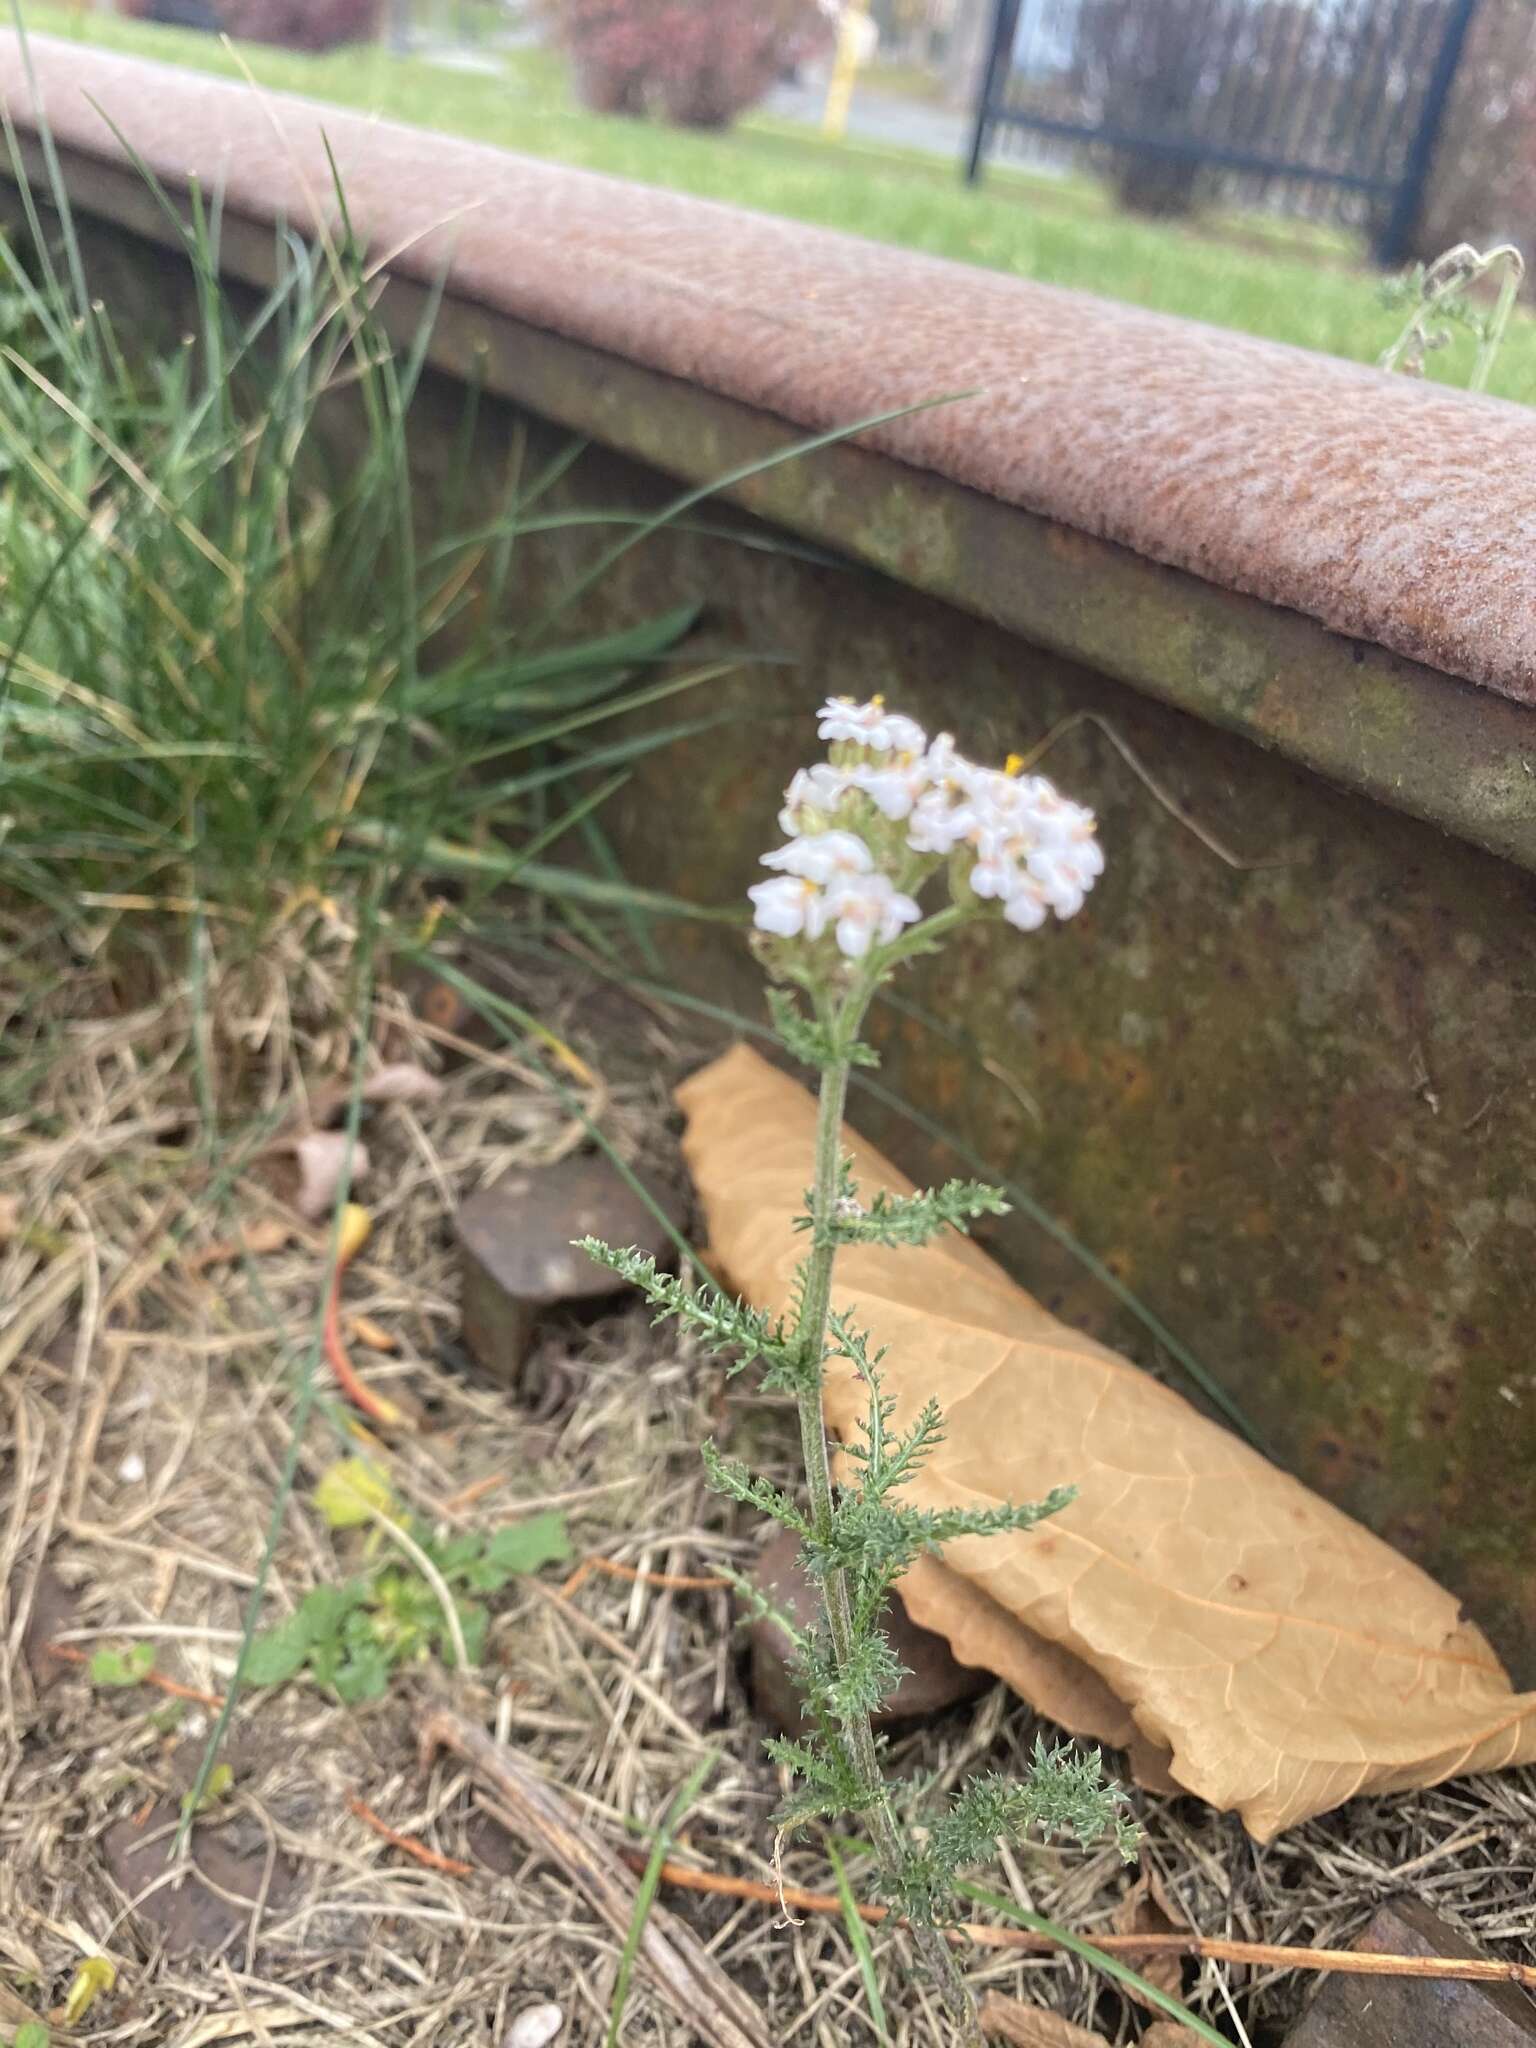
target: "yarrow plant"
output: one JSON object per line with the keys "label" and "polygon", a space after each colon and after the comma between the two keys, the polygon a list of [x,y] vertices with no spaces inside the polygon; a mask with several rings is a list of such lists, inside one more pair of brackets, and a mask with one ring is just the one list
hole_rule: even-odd
{"label": "yarrow plant", "polygon": [[[1128,1858],[1138,1838],[1120,1792],[1103,1781],[1098,1754],[1038,1746],[1025,1778],[972,1777],[944,1811],[923,1811],[914,1788],[887,1781],[870,1717],[904,1676],[880,1624],[893,1587],[911,1563],[957,1539],[1031,1529],[1075,1498],[1069,1485],[1032,1504],[934,1510],[909,1505],[904,1491],[944,1437],[942,1412],[931,1400],[904,1434],[892,1428],[896,1408],[867,1335],[831,1306],[835,1255],[846,1244],[917,1245],[1007,1207],[995,1189],[962,1180],[914,1196],[861,1199],[839,1139],[851,1067],[877,1062],[858,1036],[873,995],[908,959],[934,950],[959,927],[987,921],[1028,933],[1077,913],[1104,867],[1093,815],[1012,758],[1002,770],[978,765],[880,700],[828,700],[817,727],[829,758],[794,775],[778,820],[786,842],[763,858],[772,875],[753,886],[754,948],[772,980],[770,1007],[787,1050],[821,1074],[813,1183],[799,1225],[809,1236],[790,1316],[777,1319],[712,1289],[694,1292],[638,1254],[584,1239],[585,1250],[641,1286],[660,1318],[677,1316],[740,1367],[760,1361],[765,1386],[795,1395],[807,1481],[804,1505],[707,1444],[703,1453],[712,1486],[796,1532],[803,1566],[821,1593],[821,1623],[799,1632],[750,1587],[742,1589],[758,1613],[771,1613],[793,1642],[806,1731],[767,1746],[798,1782],[777,1818],[781,1830],[846,1814],[860,1817],[874,1841],[882,1894],[905,1917],[965,2044],[981,2041],[975,2008],[940,1929],[954,1911],[959,1874],[993,1855],[997,1841],[1039,1828],[1089,1841],[1108,1834]],[[844,1476],[835,1482],[821,1404],[824,1372],[837,1359],[854,1369],[869,1392],[860,1441],[846,1446]],[[942,881],[946,900],[924,904]]]}

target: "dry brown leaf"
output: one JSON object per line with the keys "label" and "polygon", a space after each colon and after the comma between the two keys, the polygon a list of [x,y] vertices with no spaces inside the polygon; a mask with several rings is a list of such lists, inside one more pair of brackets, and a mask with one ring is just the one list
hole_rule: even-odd
{"label": "dry brown leaf", "polygon": [[[1155,1871],[1146,1870],[1126,1892],[1112,1916],[1112,1929],[1121,1934],[1146,1933],[1164,1934],[1189,1932],[1189,1925]],[[1160,1952],[1142,1956],[1133,1951],[1121,1951],[1122,1959],[1156,1988],[1170,1994],[1178,1994],[1182,1980],[1182,1960],[1178,1956]],[[1124,1985],[1125,1994],[1151,2012],[1161,2009],[1132,1985]]]}
{"label": "dry brown leaf", "polygon": [[[364,1078],[359,1093],[362,1103],[375,1106],[396,1103],[432,1103],[442,1095],[443,1081],[413,1060],[386,1063]],[[328,1077],[313,1086],[308,1096],[307,1119],[311,1129],[326,1130],[337,1120],[353,1099],[354,1083],[350,1075]]]}
{"label": "dry brown leaf", "polygon": [[214,1265],[231,1263],[246,1255],[259,1256],[274,1254],[286,1248],[297,1234],[294,1224],[278,1217],[259,1218],[243,1227],[235,1237],[218,1240],[202,1248],[187,1261],[188,1270],[201,1272]]}
{"label": "dry brown leaf", "polygon": [[1189,2029],[1173,2021],[1161,2020],[1153,2023],[1140,2038],[1137,2048],[1197,2048],[1200,2038]]}
{"label": "dry brown leaf", "polygon": [[[1359,1793],[1388,1791],[1536,1759],[1536,1695],[1517,1695],[1481,1631],[1459,1619],[1456,1600],[1387,1546],[1126,1360],[1057,1322],[970,1241],[954,1235],[922,1250],[851,1247],[839,1257],[837,1301],[883,1345],[898,1426],[908,1427],[930,1395],[946,1409],[947,1442],[909,1490],[913,1503],[936,1508],[1038,1498],[1063,1481],[1079,1487],[1075,1503],[1036,1533],[956,1543],[902,1586],[914,1620],[947,1636],[960,1660],[992,1669],[1077,1731],[1115,1742],[1128,1719],[1139,1737],[1132,1764],[1241,1817],[1260,1840]],[[784,1308],[805,1239],[794,1230],[813,1153],[814,1103],[804,1089],[741,1046],[689,1079],[677,1093],[689,1121],[685,1146],[716,1254],[734,1287],[763,1308]],[[830,1374],[825,1403],[831,1428],[846,1438],[863,1415],[864,1391],[849,1370]],[[911,1187],[874,1149],[844,1132],[865,1197]],[[1066,1653],[1053,1670],[1041,1645]]]}
{"label": "dry brown leaf", "polygon": [[990,1992],[982,2003],[979,2014],[983,2033],[1012,2044],[1014,2048],[1107,2048],[1105,2037],[1095,2032],[1090,2032],[1050,2011],[1029,2005],[997,1992]]}
{"label": "dry brown leaf", "polygon": [[178,2048],[214,2048],[214,2044],[254,2037],[259,2042],[272,2033],[304,2025],[315,2026],[315,2015],[312,2011],[284,2004],[269,2004],[249,2008],[246,2012],[207,2016],[195,2024],[190,2031],[179,2037]]}
{"label": "dry brown leaf", "polygon": [[361,1092],[363,1101],[370,1104],[426,1102],[436,1101],[442,1094],[444,1083],[417,1063],[408,1061],[387,1064],[365,1079]]}
{"label": "dry brown leaf", "polygon": [[311,1130],[293,1141],[292,1150],[300,1171],[300,1185],[293,1204],[308,1221],[318,1221],[332,1209],[350,1155],[350,1187],[354,1188],[367,1177],[370,1163],[367,1147],[359,1141],[352,1141],[345,1131]]}

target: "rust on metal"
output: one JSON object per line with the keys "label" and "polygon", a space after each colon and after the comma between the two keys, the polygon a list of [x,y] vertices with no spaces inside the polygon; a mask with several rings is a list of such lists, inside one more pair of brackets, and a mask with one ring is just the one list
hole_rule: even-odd
{"label": "rust on metal", "polygon": [[[61,145],[120,163],[115,127],[172,189],[222,186],[227,208],[254,221],[311,223],[334,215],[328,137],[356,226],[401,274],[435,279],[449,263],[454,291],[491,309],[818,430],[963,390],[973,395],[871,428],[866,444],[970,488],[1522,701],[1536,704],[1536,413],[1313,354],[793,223],[511,155],[493,148],[39,37],[31,50],[41,104]],[[0,36],[0,96],[23,132],[37,124],[15,35]]]}

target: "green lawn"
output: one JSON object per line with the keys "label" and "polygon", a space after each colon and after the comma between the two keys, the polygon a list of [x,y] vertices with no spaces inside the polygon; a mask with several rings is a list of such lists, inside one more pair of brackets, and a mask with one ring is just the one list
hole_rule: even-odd
{"label": "green lawn", "polygon": [[[966,190],[954,167],[927,157],[854,143],[832,144],[801,128],[757,117],[720,136],[589,114],[573,103],[558,59],[533,48],[513,53],[505,78],[458,72],[368,47],[317,58],[252,46],[246,58],[260,82],[394,118],[463,134],[538,156],[723,200],[1365,361],[1373,360],[1396,332],[1396,319],[1380,303],[1378,279],[1351,264],[1338,239],[1246,220],[1179,229],[1118,216],[1092,185],[997,170],[980,190]],[[29,26],[228,75],[237,64],[213,38],[22,0]],[[1491,387],[1506,396],[1536,401],[1536,323],[1523,318],[1511,332]],[[1435,375],[1463,381],[1469,350],[1466,344],[1431,359]]]}

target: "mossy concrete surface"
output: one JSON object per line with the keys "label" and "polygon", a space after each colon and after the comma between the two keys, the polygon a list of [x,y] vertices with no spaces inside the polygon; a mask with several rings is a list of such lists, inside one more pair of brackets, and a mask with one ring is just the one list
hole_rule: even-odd
{"label": "mossy concrete surface", "polygon": [[[1108,869],[1081,918],[1035,937],[978,932],[914,973],[875,1021],[884,1086],[1046,1207],[1194,1351],[1283,1462],[1456,1589],[1526,1684],[1536,1680],[1536,1079],[1528,1051],[1536,1010],[1536,873],[1362,794],[1335,789],[1270,731],[1246,727],[1243,632],[1225,596],[1160,570],[1154,612],[1139,615],[1114,551],[1019,520],[1021,573],[1060,579],[1028,597],[1038,617],[1069,601],[1085,644],[1118,645],[1170,622],[1212,702],[1202,717],[1053,652],[904,580],[902,562],[956,545],[949,513],[918,519],[921,478],[892,464],[889,529],[878,550],[890,573],[814,555],[777,527],[708,506],[691,515],[750,541],[677,525],[652,536],[606,576],[571,624],[606,628],[692,597],[705,604],[698,648],[744,655],[734,676],[644,715],[655,724],[716,714],[719,724],[643,759],[603,820],[627,872],[639,882],[711,904],[743,902],[791,771],[818,751],[810,713],[824,693],[877,691],[983,757],[1027,750],[1075,718],[1042,765],[1100,813]],[[1406,697],[1333,707],[1334,727],[1366,761],[1429,704],[1450,760],[1489,697],[1340,642],[1334,683],[1406,676]],[[1170,1361],[1057,1243],[1018,1216],[988,1234],[999,1255],[1054,1309],[1177,1380]],[[679,984],[760,1024],[761,982],[740,935],[685,924],[658,933]],[[590,447],[550,505],[650,513],[676,491],[657,468]],[[530,472],[567,437],[538,418],[484,401],[467,503],[494,503],[516,435]],[[167,259],[119,235],[110,286],[125,332],[181,317]],[[516,601],[541,601],[615,536],[612,526],[531,536],[520,548]],[[862,1096],[858,1124],[919,1178],[962,1170],[959,1155],[906,1114]],[[418,445],[424,521],[453,461],[464,389],[442,376],[424,393]],[[1521,756],[1501,763],[1497,819],[1530,837],[1520,814]],[[847,470],[810,468],[804,491],[834,494]],[[1007,576],[1004,533],[989,525],[993,587]],[[647,428],[654,441],[690,432],[681,410]],[[1266,616],[1275,636],[1319,630],[1279,613]],[[1442,760],[1423,767],[1462,803]],[[1217,701],[1224,674],[1239,703]]]}

